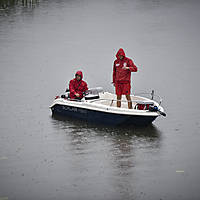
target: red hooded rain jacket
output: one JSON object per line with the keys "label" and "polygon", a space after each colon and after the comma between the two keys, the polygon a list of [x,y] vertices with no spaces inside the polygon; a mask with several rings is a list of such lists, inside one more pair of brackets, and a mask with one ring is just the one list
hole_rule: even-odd
{"label": "red hooded rain jacket", "polygon": [[[116,54],[117,59],[114,61],[113,70],[113,83],[130,83],[131,72],[137,72],[137,68],[134,64],[132,60],[126,57],[124,50],[121,47]],[[125,57],[121,60],[119,57],[119,54]],[[123,69],[123,67],[129,67],[129,69]]]}
{"label": "red hooded rain jacket", "polygon": [[87,84],[86,82],[82,80],[83,76],[83,73],[81,71],[77,71],[75,75],[79,75],[81,76],[81,80],[79,81],[75,78],[71,80],[69,84],[70,96],[71,99],[75,99],[76,97],[75,93],[76,94],[77,92],[80,96],[79,97],[80,99],[83,98],[83,92],[87,91],[88,89]]}

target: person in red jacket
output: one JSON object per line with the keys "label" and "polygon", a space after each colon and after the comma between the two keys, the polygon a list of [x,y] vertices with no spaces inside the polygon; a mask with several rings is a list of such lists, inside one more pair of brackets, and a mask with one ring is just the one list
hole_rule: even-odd
{"label": "person in red jacket", "polygon": [[117,98],[117,107],[121,107],[121,99],[122,95],[126,95],[126,97],[128,101],[128,108],[131,109],[132,109],[132,104],[130,94],[131,84],[131,72],[137,72],[137,68],[131,59],[126,57],[124,50],[121,47],[116,54],[117,59],[114,61],[113,70],[113,83],[115,87]]}
{"label": "person in red jacket", "polygon": [[69,85],[70,95],[70,99],[79,99],[79,100],[83,98],[83,93],[88,90],[87,84],[86,82],[81,79],[83,79],[83,75],[82,71],[77,71],[75,75],[75,78],[70,81]]}

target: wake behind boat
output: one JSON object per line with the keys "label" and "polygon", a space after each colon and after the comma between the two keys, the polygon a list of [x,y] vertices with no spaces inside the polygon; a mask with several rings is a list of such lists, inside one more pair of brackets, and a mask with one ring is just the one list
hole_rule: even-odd
{"label": "wake behind boat", "polygon": [[52,111],[52,116],[57,116],[55,115],[71,118],[77,118],[88,122],[101,124],[108,125],[115,125],[113,126],[122,125],[138,125],[143,126],[152,123],[157,117],[162,115],[165,116],[164,110],[161,106],[161,98],[159,102],[155,101],[153,91],[152,94],[152,98],[151,99],[141,96],[135,95],[131,95],[132,105],[133,103],[133,109],[128,109],[127,102],[123,97],[121,103],[121,108],[116,107],[117,100],[116,95],[108,92],[103,92],[102,88],[94,88],[88,90],[85,95],[81,100],[73,100],[69,98],[68,93],[64,95],[58,96],[55,99],[53,103],[50,107]]}

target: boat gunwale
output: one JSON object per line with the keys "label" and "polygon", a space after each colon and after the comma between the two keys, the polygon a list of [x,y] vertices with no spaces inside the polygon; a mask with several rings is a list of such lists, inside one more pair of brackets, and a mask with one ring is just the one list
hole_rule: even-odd
{"label": "boat gunwale", "polygon": [[[50,107],[51,108],[56,105],[60,105],[74,107],[78,108],[91,110],[96,111],[109,113],[121,115],[140,116],[159,116],[160,114],[156,112],[152,112],[148,110],[141,110],[124,108],[124,109],[119,108],[115,107],[109,107],[105,105],[96,103],[95,102],[91,103],[90,100],[82,101],[73,101],[67,100],[60,98],[56,99],[55,99],[53,103]],[[156,103],[158,106],[158,103],[154,101],[152,102]],[[161,106],[158,107],[162,108]]]}

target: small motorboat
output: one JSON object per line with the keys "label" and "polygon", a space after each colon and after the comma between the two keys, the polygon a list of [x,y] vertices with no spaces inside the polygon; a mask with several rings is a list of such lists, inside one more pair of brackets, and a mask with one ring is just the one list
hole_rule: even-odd
{"label": "small motorboat", "polygon": [[[108,125],[115,125],[113,126],[122,125],[138,125],[142,126],[147,125],[151,123],[159,116],[166,116],[164,110],[161,106],[162,99],[157,95],[154,94],[154,91],[151,92],[151,98],[146,97],[138,95],[131,95],[133,109],[128,109],[127,101],[123,94],[121,102],[121,108],[116,107],[117,101],[116,95],[108,92],[104,92],[102,88],[98,87],[99,88],[92,88],[87,91],[84,96],[85,97],[80,100],[69,99],[69,92],[66,93],[60,96],[57,96],[50,107],[52,111],[52,116],[60,116],[70,118],[77,118],[88,122],[101,124]],[[158,96],[158,101],[154,100]]]}

